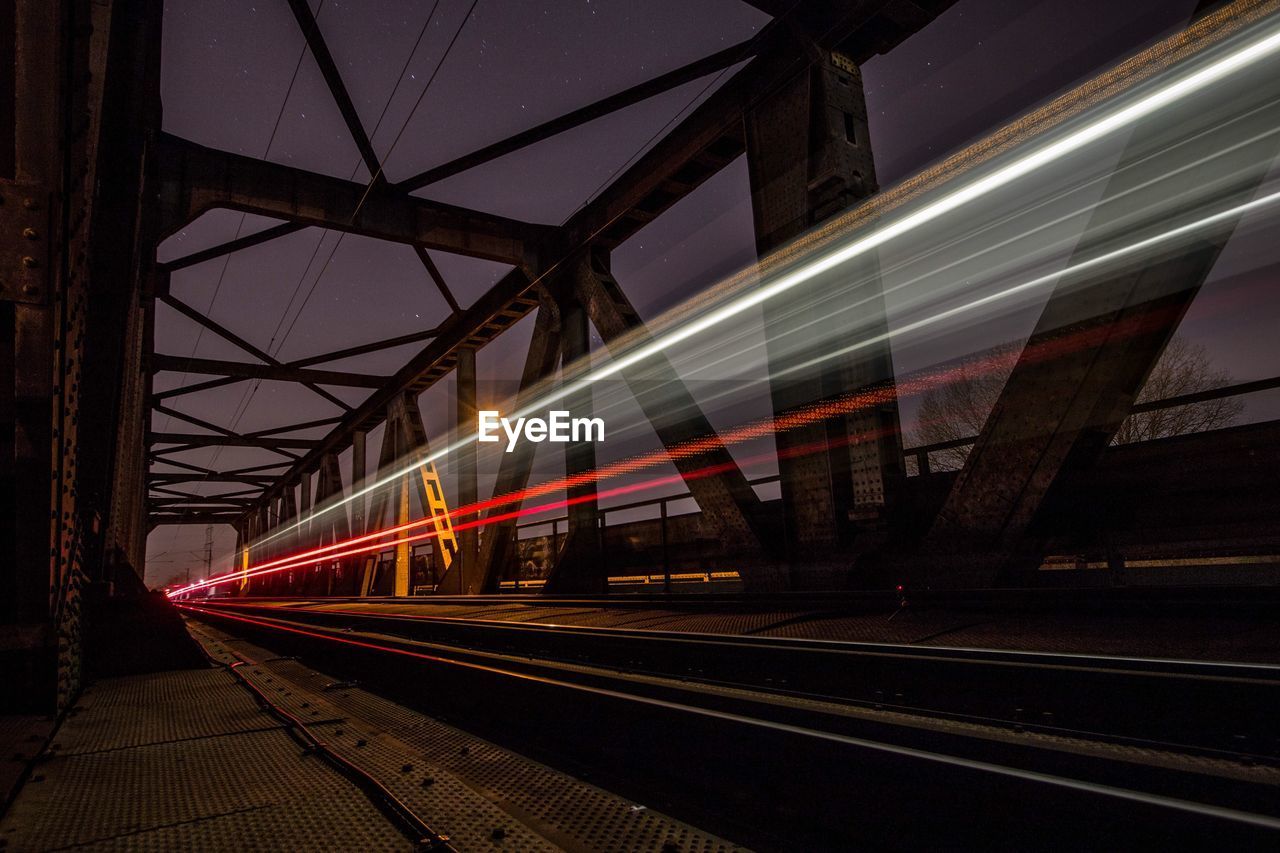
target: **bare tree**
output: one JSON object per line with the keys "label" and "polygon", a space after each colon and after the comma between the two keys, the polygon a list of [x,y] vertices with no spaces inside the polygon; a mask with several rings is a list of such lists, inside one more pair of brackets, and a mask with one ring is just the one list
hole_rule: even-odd
{"label": "bare tree", "polygon": [[[945,383],[922,393],[918,427],[911,436],[913,445],[937,444],[977,436],[992,410],[1022,347],[1021,341],[996,347],[955,367]],[[1220,387],[1232,381],[1228,372],[1215,368],[1204,346],[1175,335],[1156,364],[1137,398],[1138,403],[1165,399]],[[1225,398],[1131,415],[1121,424],[1114,443],[1128,443],[1230,426],[1243,410],[1243,402],[1234,398]],[[937,468],[948,469],[961,468],[971,446],[934,451],[930,457]]]}
{"label": "bare tree", "polygon": [[[1204,346],[1176,336],[1169,343],[1147,380],[1136,402],[1141,403],[1172,398],[1220,387],[1231,383],[1232,378],[1227,371],[1215,368]],[[1238,398],[1221,398],[1193,404],[1131,415],[1122,424],[1115,438],[1115,443],[1128,443],[1221,428],[1232,424],[1244,410],[1244,402]]]}
{"label": "bare tree", "polygon": [[[976,357],[961,362],[948,372],[945,382],[922,393],[917,425],[911,437],[911,444],[930,445],[973,437],[979,433],[996,402],[1022,346],[1020,341],[995,347]],[[930,456],[931,462],[938,468],[949,470],[961,468],[969,452],[969,445],[934,451]]]}

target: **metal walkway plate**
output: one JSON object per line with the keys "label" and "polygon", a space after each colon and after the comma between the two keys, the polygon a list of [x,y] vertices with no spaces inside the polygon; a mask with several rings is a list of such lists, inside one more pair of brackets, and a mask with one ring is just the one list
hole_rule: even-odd
{"label": "metal walkway plate", "polygon": [[343,849],[403,851],[412,849],[409,842],[352,784],[318,759],[307,755],[272,717],[263,712],[227,671],[210,669],[105,680],[90,689],[54,737],[52,757],[38,766],[0,825],[6,851],[47,851],[67,849],[154,851],[189,849],[220,851]]}
{"label": "metal walkway plate", "polygon": [[276,702],[303,721],[342,718],[342,722],[308,724],[326,743],[388,786],[461,850],[564,850],[586,853],[593,851],[643,851],[647,853],[730,853],[743,848],[650,808],[614,794],[395,703],[244,641],[227,642],[229,635],[204,623],[192,623],[193,633],[215,659],[252,661],[238,669]]}

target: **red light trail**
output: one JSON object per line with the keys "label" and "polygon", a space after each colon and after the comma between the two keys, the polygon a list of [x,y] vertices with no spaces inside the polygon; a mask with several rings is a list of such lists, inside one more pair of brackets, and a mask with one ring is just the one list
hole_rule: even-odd
{"label": "red light trail", "polygon": [[[514,504],[564,489],[594,484],[650,468],[665,461],[692,458],[750,440],[798,428],[893,401],[899,396],[913,396],[974,374],[975,365],[981,374],[1009,370],[1018,360],[1033,362],[1062,356],[1076,350],[1096,346],[1106,339],[1140,334],[1163,324],[1165,310],[1150,310],[1112,325],[1073,330],[1016,352],[1001,353],[929,373],[892,385],[886,385],[806,406],[777,417],[758,420],[719,434],[694,439],[674,448],[655,450],[573,476],[560,478],[453,510],[449,515],[455,519]],[[171,597],[213,586],[316,565],[321,562],[382,551],[388,548],[430,540],[438,534],[433,530],[415,535],[386,539],[433,524],[437,517],[431,516],[357,536],[199,582],[167,593]],[[693,479],[715,476],[739,465],[735,460],[601,491],[508,511],[454,524],[454,532],[532,516],[596,500],[627,495]],[[863,432],[834,442],[829,439],[746,458],[741,464],[765,462],[778,458],[794,458],[842,445],[882,438],[884,431]]]}

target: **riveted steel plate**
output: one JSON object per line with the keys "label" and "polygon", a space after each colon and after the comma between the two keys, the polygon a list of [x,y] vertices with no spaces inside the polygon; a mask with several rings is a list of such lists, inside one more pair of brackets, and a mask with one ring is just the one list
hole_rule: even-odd
{"label": "riveted steel plate", "polygon": [[224,669],[206,669],[159,673],[101,681],[87,691],[53,737],[49,759],[39,762],[0,825],[0,836],[8,850],[32,851],[65,849],[169,851],[180,849],[243,851],[293,849],[410,850],[410,843],[352,783],[315,757],[308,756],[274,718],[260,710],[249,693]]}
{"label": "riveted steel plate", "polygon": [[0,180],[0,300],[30,303],[42,303],[47,299],[49,275],[49,194],[43,186]]}
{"label": "riveted steel plate", "polygon": [[[478,849],[537,849],[659,851],[669,844],[682,853],[732,851],[742,848],[640,804],[616,795],[356,687],[333,688],[336,679],[294,660],[274,659],[272,652],[242,641],[221,645],[255,661],[255,666],[241,668],[263,686],[274,688],[273,700],[290,704],[291,713],[310,712],[321,702],[325,712],[343,715],[347,723],[323,726],[326,731],[344,731],[328,743],[348,749],[367,732],[360,760],[344,750],[344,754],[379,775],[412,763],[415,769],[404,775],[421,787],[419,768],[429,768],[435,788],[444,784],[434,812],[424,802],[422,814],[434,826],[438,822],[460,849],[477,849],[466,842],[477,827],[466,822],[478,821],[485,834],[502,827],[506,835],[501,847],[482,846]],[[198,622],[193,633],[203,642],[228,635]],[[540,845],[528,848],[512,842],[527,831]],[[455,784],[472,800],[448,798]],[[474,809],[459,819],[452,816],[460,808]],[[493,814],[503,823],[492,826]]]}
{"label": "riveted steel plate", "polygon": [[66,755],[215,736],[280,726],[261,712],[229,674],[219,670],[205,670],[168,672],[114,679],[86,689],[76,704],[79,709],[71,725],[63,726],[54,741],[60,754]]}

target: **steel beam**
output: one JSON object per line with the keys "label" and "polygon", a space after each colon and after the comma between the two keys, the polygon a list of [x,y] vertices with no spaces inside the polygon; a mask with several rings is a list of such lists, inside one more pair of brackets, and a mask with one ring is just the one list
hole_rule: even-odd
{"label": "steel beam", "polygon": [[456,349],[461,346],[479,346],[491,339],[490,328],[494,334],[516,322],[529,310],[523,304],[530,299],[524,295],[532,284],[520,269],[510,272],[460,315],[453,315],[438,327],[436,337],[385,384],[354,410],[286,475],[288,479],[304,470],[314,468],[325,451],[339,452],[349,446],[354,432],[371,430],[383,420],[389,404],[397,395],[406,391],[419,393],[447,374],[454,366]]}
{"label": "steel beam", "polygon": [[[390,480],[376,491],[367,522],[369,533],[383,525],[387,507],[391,507],[391,521],[394,526],[403,526],[410,521],[411,492],[415,491],[425,519],[429,519],[433,533],[432,544],[440,572],[460,577],[456,558],[458,545],[438,473],[433,463],[424,461],[429,452],[426,434],[416,402],[409,394],[402,394],[388,408],[377,476],[378,481]],[[398,540],[395,545],[396,558],[392,594],[398,596],[411,595],[413,590],[410,542]],[[372,564],[367,559],[360,593],[367,596],[376,582]]]}
{"label": "steel beam", "polygon": [[177,514],[159,513],[149,515],[149,522],[152,527],[164,525],[181,525],[226,524],[234,526],[242,516],[237,513],[197,513],[193,514],[181,513]]}
{"label": "steel beam", "polygon": [[298,368],[370,353],[430,339],[438,332],[434,328],[422,331],[324,353],[284,363],[289,367]]}
{"label": "steel beam", "polygon": [[[149,498],[161,497],[161,498],[170,496],[185,499],[197,500],[202,497],[197,494],[191,493],[156,485],[148,485],[148,491],[156,494],[149,494]],[[252,497],[257,497],[255,493]]]}
{"label": "steel beam", "polygon": [[792,28],[804,32],[824,49],[838,49],[859,64],[877,54],[886,52],[914,33],[926,26],[953,4],[955,0],[828,0],[822,3],[806,3],[793,0],[742,0],[776,19],[786,20]]}
{"label": "steel beam", "polygon": [[415,246],[415,251],[421,263],[443,298],[449,306],[452,313],[457,314],[462,310],[460,306],[436,265],[426,249],[420,246]]}
{"label": "steel beam", "polygon": [[[914,5],[891,0],[859,0],[836,3],[790,3],[791,14],[764,27],[756,41],[754,59],[717,89],[675,127],[565,224],[568,245],[576,249],[592,245],[615,247],[744,151],[743,116],[755,104],[807,73],[818,55],[797,41],[797,31],[810,33],[809,38],[825,50],[837,48],[855,64],[893,47],[951,5],[954,0],[924,0]],[[905,5],[913,5],[912,11],[897,8]]]}
{"label": "steel beam", "polygon": [[[399,500],[398,496],[392,494],[393,490],[398,493],[402,487],[402,479],[390,480],[397,469],[397,431],[388,419],[385,423],[374,481],[380,484],[373,492],[368,503],[368,512],[364,520],[364,534],[369,534],[383,526],[388,506],[393,500]],[[373,552],[362,556],[358,595],[363,596],[371,595],[378,582],[379,553]],[[394,579],[391,586],[394,592]]]}
{"label": "steel beam", "polygon": [[[596,467],[595,448],[590,440],[571,441],[563,446],[565,475],[570,484],[565,488],[568,501],[566,538],[560,552],[553,555],[552,569],[544,587],[546,594],[602,594],[608,591],[608,567],[602,556],[604,534],[598,509],[596,482],[588,476]],[[554,289],[560,315],[561,385],[572,381],[572,377],[590,370],[590,339],[588,313],[575,293],[573,278],[558,281]],[[592,393],[588,387],[565,398],[563,403],[572,418],[590,418],[592,413]]]}
{"label": "steel beam", "polygon": [[[454,400],[455,436],[459,438],[469,434],[477,428],[477,388],[476,355],[474,349],[458,349],[455,371]],[[452,477],[456,485],[456,508],[471,506],[478,501],[477,459],[476,444],[469,443],[454,454]],[[458,532],[458,573],[463,591],[479,591],[477,570],[479,530],[473,526]],[[464,518],[463,522],[469,522],[471,518]]]}
{"label": "steel beam", "polygon": [[[758,98],[746,112],[747,157],[757,248],[762,258],[877,190],[860,70],[848,58],[810,43],[805,47],[818,58],[804,71]],[[845,573],[855,552],[881,545],[892,507],[905,479],[896,398],[873,407],[775,431],[788,552],[797,565],[792,571],[812,574],[811,584],[842,583],[830,575]],[[894,373],[887,337],[888,324],[875,257],[862,260],[854,272],[810,279],[790,292],[785,300],[771,300],[762,306],[774,421],[782,424],[793,413],[853,391],[893,383]],[[867,280],[856,296],[868,302],[854,319],[858,333],[887,342],[854,358],[829,359],[825,342],[850,334],[848,320],[834,320],[835,308],[849,301],[847,280]],[[797,372],[796,366],[820,364]]]}
{"label": "steel beam", "polygon": [[158,264],[161,271],[169,273],[221,257],[239,250],[252,247],[302,230],[307,226],[297,223],[287,222],[202,250],[190,254],[176,259]]}
{"label": "steel beam", "polygon": [[[243,437],[241,434],[204,420],[161,405],[153,404],[152,410],[178,419],[196,426],[228,437],[239,438]],[[299,458],[297,455],[284,450],[277,449],[274,451],[292,460]]]}
{"label": "steel beam", "polygon": [[307,0],[289,0],[290,7],[353,140],[370,174],[375,181],[380,180],[381,169],[378,159],[321,32]]}
{"label": "steel beam", "polygon": [[155,143],[163,237],[169,235],[212,208],[228,208],[270,217],[516,265],[523,265],[534,260],[530,252],[548,232],[549,228],[435,202],[237,154],[219,151],[161,133]]}
{"label": "steel beam", "polygon": [[[60,342],[52,303],[54,294],[66,285],[58,276],[58,257],[47,235],[63,213],[62,158],[68,141],[61,127],[67,84],[63,67],[68,41],[61,22],[66,10],[56,3],[21,0],[7,5],[13,27],[0,37],[18,49],[4,83],[11,101],[13,123],[4,129],[7,171],[0,177],[0,258],[5,270],[0,289],[0,511],[0,624],[40,624],[42,636],[55,637],[53,590],[61,586],[65,557],[56,523],[62,517],[61,492],[74,497],[75,489],[64,475],[62,442],[54,437],[52,426],[60,407],[54,350]],[[38,665],[40,684],[22,683],[34,677],[14,668],[17,690],[40,690],[39,698],[27,699],[43,713],[53,709],[57,671],[45,662],[57,654],[51,650],[48,657],[25,665],[34,674]],[[20,235],[26,227],[46,236],[38,241],[24,241]]]}
{"label": "steel beam", "polygon": [[297,487],[297,516],[301,521],[299,528],[292,533],[292,546],[297,553],[309,550],[315,547],[315,540],[311,531],[311,515],[313,490],[312,473],[308,471],[300,477]]}
{"label": "steel beam", "polygon": [[[558,311],[553,300],[544,298],[538,312],[523,368],[515,408],[522,409],[540,392],[542,383],[553,373],[560,350],[560,328]],[[513,517],[484,524],[480,545],[478,589],[483,593],[497,592],[504,568],[510,563],[513,554],[516,521]],[[536,448],[531,442],[519,442],[512,453],[504,453],[501,457],[493,491],[494,498],[519,494],[527,487]],[[508,514],[519,508],[519,502],[492,507],[486,514],[486,518]],[[446,575],[439,586],[443,592],[452,591],[457,580]]]}
{"label": "steel beam", "polygon": [[[776,535],[755,492],[725,446],[719,442],[714,429],[668,359],[660,352],[639,364],[621,371],[623,377],[702,511],[704,520],[720,540],[758,557],[740,568],[746,586],[751,589],[777,588],[785,581],[773,564]],[[608,348],[617,358],[623,349],[646,345],[651,339],[647,328],[610,271],[608,254],[601,250],[583,257],[575,267],[573,288]],[[710,440],[715,443],[697,454],[688,453],[690,443]],[[707,468],[720,472],[706,477]]]}
{"label": "steel beam", "polygon": [[182,502],[186,503],[201,502],[227,503],[239,505],[246,505],[250,503],[256,498],[256,494],[248,495],[232,495],[226,494],[202,495],[180,491],[156,485],[150,485],[148,490],[160,494],[149,494],[147,500],[154,505],[165,502]]}
{"label": "steel beam", "polygon": [[[406,394],[392,405],[392,417],[399,426],[402,463],[405,459],[417,459],[416,470],[406,478],[418,501],[426,519],[430,519],[432,535],[431,542],[435,577],[441,577],[456,565],[459,545],[441,478],[434,463],[423,461],[430,453],[427,436],[416,399]],[[475,592],[471,588],[464,586],[464,592]]]}
{"label": "steel beam", "polygon": [[[298,528],[290,529],[297,517],[297,501],[294,486],[286,486],[281,497],[277,527],[282,529],[277,541],[281,554],[298,553],[300,539]],[[299,593],[306,594],[310,591],[309,584],[310,578],[305,568],[289,569],[287,573],[280,573],[286,593]],[[300,577],[300,582],[293,580]]]}
{"label": "steel beam", "polygon": [[[311,545],[318,547],[344,541],[351,537],[352,531],[346,507],[340,506],[310,521],[307,536]],[[342,501],[345,493],[341,471],[336,454],[327,454],[320,462],[314,500],[314,508],[321,509]],[[333,559],[318,561],[329,564],[323,574],[325,578],[324,594],[349,594],[354,591],[355,567],[359,558],[339,558],[340,568],[335,568]]]}
{"label": "steel beam", "polygon": [[188,474],[159,472],[146,475],[149,483],[178,483],[195,482],[218,483],[240,483],[248,485],[266,485],[276,482],[275,478],[270,476],[255,477],[251,475],[230,473]]}
{"label": "steel beam", "polygon": [[[553,273],[571,251],[590,246],[614,247],[744,152],[743,110],[761,91],[808,68],[808,57],[796,53],[793,40],[781,27],[772,27],[753,44],[757,56],[584,208],[561,229],[545,229],[524,238],[526,269],[538,271],[538,280]],[[526,294],[532,284],[529,271],[513,270],[469,308],[442,324],[434,341],[324,438],[322,447],[339,451],[349,445],[354,431],[373,429],[381,420],[391,398],[405,390],[421,392],[453,368],[453,350],[459,346],[480,346],[524,317],[537,303]],[[881,31],[870,19],[875,10],[869,6],[863,17],[845,15],[838,32],[865,32],[868,43],[888,47],[907,35],[896,29]],[[405,240],[422,246],[467,254],[479,253],[418,240]],[[320,450],[306,456],[289,474],[314,466]],[[404,239],[403,231],[387,239]],[[259,209],[265,215],[282,215]],[[947,4],[931,2],[930,8]]]}
{"label": "steel beam", "polygon": [[166,400],[227,386],[246,380],[242,378],[228,377],[223,377],[216,379],[196,383],[162,391],[153,391],[150,396],[152,402]]}
{"label": "steel beam", "polygon": [[254,447],[272,450],[283,448],[314,448],[320,443],[316,440],[281,437],[258,437],[156,432],[148,433],[149,444],[182,444],[191,447],[222,446]]}
{"label": "steel beam", "polygon": [[243,378],[253,378],[277,381],[332,385],[345,387],[376,388],[386,383],[387,377],[342,371],[333,371],[291,367],[286,365],[256,364],[158,353],[152,355],[152,368],[154,372],[170,371]]}
{"label": "steel beam", "polygon": [[[274,470],[285,466],[289,463],[277,462],[273,462],[264,464],[239,468],[227,471],[219,472],[228,475],[245,475]],[[167,464],[177,464],[168,459],[164,460]],[[255,433],[249,433],[248,436],[255,436]]]}
{"label": "steel beam", "polygon": [[310,421],[293,423],[245,433],[245,435],[256,437],[263,437],[304,430],[324,426],[330,426],[340,421],[340,417],[329,417]]}
{"label": "steel beam", "polygon": [[363,534],[366,530],[365,514],[367,501],[366,495],[360,494],[365,485],[367,457],[366,433],[362,431],[356,431],[352,437],[351,484],[353,495],[350,517],[350,529],[358,534]]}
{"label": "steel beam", "polygon": [[[203,326],[256,358],[273,367],[286,367],[283,363],[268,353],[259,349],[252,344],[165,291],[160,297],[163,302],[195,322]],[[156,399],[164,399],[224,385],[239,381],[242,377],[227,377],[152,395]],[[351,407],[343,401],[312,382],[304,381],[304,385],[315,393],[344,411],[350,411]]]}
{"label": "steel beam", "polygon": [[758,38],[754,37],[607,97],[417,174],[398,183],[396,187],[406,192],[418,189],[478,166],[640,102],[729,67],[753,56]]}
{"label": "steel beam", "polygon": [[157,498],[153,496],[147,499],[148,507],[169,509],[181,508],[201,509],[219,507],[229,507],[243,509],[250,505],[252,501],[245,499],[222,499],[215,497],[204,497],[196,496],[187,499],[177,498]]}
{"label": "steel beam", "polygon": [[[1232,219],[1200,233],[1195,244],[1100,274],[1065,276],[1057,284],[927,537],[923,573],[934,586],[972,586],[1021,582],[1039,567],[1045,545],[1035,526],[1037,514],[1060,480],[1093,469],[1129,413],[1149,374],[1238,224]],[[1106,250],[1120,236],[1127,240],[1170,227],[1168,220],[1149,221],[1151,211],[1176,198],[1185,212],[1228,208],[1252,199],[1280,149],[1274,130],[1280,123],[1280,78],[1273,77],[1244,91],[1226,92],[1191,119],[1182,114],[1150,116],[1135,128],[1067,266]],[[1064,338],[1079,342],[1069,347],[1053,345]]]}
{"label": "steel beam", "polygon": [[[173,452],[170,448],[160,451],[148,451],[148,460],[154,462],[158,462],[206,475],[216,475],[220,473],[207,467],[190,464],[182,461],[165,458],[162,454]],[[242,472],[224,472],[227,473],[244,473]],[[288,463],[279,463],[282,465]]]}

